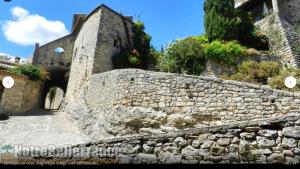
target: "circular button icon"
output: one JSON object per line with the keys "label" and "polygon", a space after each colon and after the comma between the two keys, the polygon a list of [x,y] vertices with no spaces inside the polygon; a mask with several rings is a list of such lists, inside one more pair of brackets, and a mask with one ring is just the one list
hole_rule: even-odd
{"label": "circular button icon", "polygon": [[9,76],[8,76],[4,78],[2,82],[2,83],[4,87],[9,89],[13,87],[15,82],[13,78]]}
{"label": "circular button icon", "polygon": [[285,81],[286,88],[287,87],[291,89],[295,87],[296,87],[297,83],[297,79],[296,78],[291,76],[292,77],[287,77]]}

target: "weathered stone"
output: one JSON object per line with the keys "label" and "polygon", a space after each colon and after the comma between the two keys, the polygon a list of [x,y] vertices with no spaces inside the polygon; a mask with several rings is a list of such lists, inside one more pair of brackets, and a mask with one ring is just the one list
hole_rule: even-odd
{"label": "weathered stone", "polygon": [[209,135],[207,139],[213,141],[215,141],[219,138],[215,135],[210,135],[210,137]]}
{"label": "weathered stone", "polygon": [[240,145],[235,144],[231,144],[231,145],[227,147],[227,151],[230,153],[233,153],[238,152],[239,146]]}
{"label": "weathered stone", "polygon": [[140,153],[142,154],[138,154],[136,158],[136,161],[135,162],[139,164],[156,164],[157,162],[157,157],[154,155],[148,154],[144,154]]}
{"label": "weathered stone", "polygon": [[203,144],[207,139],[210,134],[202,134],[200,135],[199,135],[198,139],[200,144]]}
{"label": "weathered stone", "polygon": [[288,127],[283,129],[283,136],[288,137],[290,137],[300,139],[300,126],[297,126],[293,127]]}
{"label": "weathered stone", "polygon": [[280,153],[274,153],[267,158],[269,164],[276,164],[280,163],[280,164],[284,163],[285,159],[283,154],[282,153],[278,154]]}
{"label": "weathered stone", "polygon": [[182,159],[181,155],[175,155],[169,152],[161,151],[159,154],[158,158],[161,163],[166,164],[179,164],[181,163],[181,159]]}
{"label": "weathered stone", "polygon": [[253,131],[252,133],[241,133],[240,136],[242,139],[247,140],[254,139],[256,135]]}
{"label": "weathered stone", "polygon": [[174,140],[174,144],[178,146],[179,147],[185,147],[187,145],[187,141],[181,137],[179,137]]}
{"label": "weathered stone", "polygon": [[298,126],[300,126],[300,120],[297,120],[294,124]]}
{"label": "weathered stone", "polygon": [[283,148],[295,148],[297,145],[297,141],[295,139],[291,138],[283,138],[282,145]]}
{"label": "weathered stone", "polygon": [[201,149],[209,149],[213,146],[214,142],[212,141],[208,141],[204,142],[201,146]]}
{"label": "weathered stone", "polygon": [[260,128],[262,127],[258,127],[256,126],[254,127],[247,127],[244,129],[248,132],[256,132],[262,129]]}
{"label": "weathered stone", "polygon": [[294,155],[293,151],[289,150],[284,150],[283,153],[285,157],[294,157]]}
{"label": "weathered stone", "polygon": [[300,157],[300,149],[298,148],[293,148],[292,150],[295,155],[299,155]]}
{"label": "weathered stone", "polygon": [[258,135],[265,137],[272,138],[277,138],[278,136],[278,131],[276,130],[260,130],[258,133]]}
{"label": "weathered stone", "polygon": [[239,139],[238,137],[234,137],[231,142],[233,144],[238,144],[240,140]]}
{"label": "weathered stone", "polygon": [[214,156],[223,156],[221,155],[225,152],[225,148],[223,147],[217,146],[215,146],[211,148],[211,154]]}
{"label": "weathered stone", "polygon": [[144,144],[143,147],[144,152],[148,154],[150,154],[154,153],[154,147],[149,146],[148,144]]}
{"label": "weathered stone", "polygon": [[286,157],[285,160],[286,160],[285,164],[288,165],[298,165],[299,163],[299,159],[298,159],[291,157]]}
{"label": "weathered stone", "polygon": [[197,160],[182,160],[181,163],[184,164],[197,164],[200,162]]}
{"label": "weathered stone", "polygon": [[201,146],[199,145],[201,145],[199,140],[193,140],[192,142],[192,146],[197,149]]}
{"label": "weathered stone", "polygon": [[204,160],[209,161],[211,161],[215,163],[221,162],[223,160],[222,156],[206,156],[205,155]]}
{"label": "weathered stone", "polygon": [[258,146],[263,149],[271,148],[276,146],[276,143],[274,139],[269,139],[265,137],[260,137],[258,136],[257,138]]}
{"label": "weathered stone", "polygon": [[211,155],[210,150],[211,149],[199,149],[199,155],[202,156],[207,156]]}
{"label": "weathered stone", "polygon": [[226,146],[230,145],[231,141],[231,139],[229,138],[222,138],[218,139],[217,143],[221,146],[225,147]]}
{"label": "weathered stone", "polygon": [[224,156],[224,160],[229,160],[231,162],[239,162],[240,161],[238,153],[230,153]]}
{"label": "weathered stone", "polygon": [[251,150],[251,153],[257,155],[262,155],[260,154],[264,155],[268,155],[272,154],[272,151],[268,149],[259,149],[257,150]]}
{"label": "weathered stone", "polygon": [[181,154],[183,158],[187,159],[191,157],[194,159],[196,155],[197,156],[199,155],[199,151],[191,146],[187,146],[189,147],[185,147],[184,150],[183,148]]}

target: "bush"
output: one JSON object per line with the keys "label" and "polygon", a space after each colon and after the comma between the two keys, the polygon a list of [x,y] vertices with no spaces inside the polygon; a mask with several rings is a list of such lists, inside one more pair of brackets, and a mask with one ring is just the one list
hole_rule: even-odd
{"label": "bush", "polygon": [[168,72],[179,73],[184,73],[194,75],[200,75],[205,69],[205,61],[206,61],[204,53],[204,48],[206,41],[207,43],[207,38],[203,36],[199,36],[201,37],[189,37],[185,39],[175,41],[168,46],[166,50],[163,54],[158,60],[158,66],[160,70]]}
{"label": "bush", "polygon": [[236,73],[228,77],[227,79],[241,81],[252,83],[261,84],[267,84],[269,78],[273,77],[279,74],[280,70],[280,65],[276,62],[270,61],[266,61],[258,63],[254,61],[246,61],[239,65]]}
{"label": "bush", "polygon": [[300,84],[299,80],[298,80],[297,85],[294,89],[290,89],[285,86],[285,79],[290,76],[294,76],[297,79],[300,79],[300,69],[283,69],[285,70],[281,70],[279,74],[276,76],[275,76],[268,81],[268,86],[269,84],[272,88],[280,90],[295,91],[300,91]]}
{"label": "bush", "polygon": [[242,46],[236,41],[225,42],[217,41],[213,41],[212,43],[208,44],[205,48],[205,55],[207,58],[208,59],[215,61],[221,64],[236,65],[236,61],[237,57],[245,55],[246,48]]}
{"label": "bush", "polygon": [[153,67],[153,64],[155,64],[155,59],[153,55],[153,51],[154,49],[150,44],[151,40],[151,36],[144,32],[145,28],[145,27],[143,22],[137,21],[134,25],[132,29],[133,33],[134,33],[132,46],[130,48],[122,49],[121,50],[120,54],[113,56],[112,60],[114,67],[115,68],[119,69],[126,68],[135,68],[148,69],[149,67]]}
{"label": "bush", "polygon": [[16,67],[8,69],[8,72],[13,73],[11,74],[22,75],[26,76],[31,80],[35,81],[40,80],[46,80],[50,79],[49,73],[44,69],[33,65],[28,65],[29,64],[25,65],[20,65]]}

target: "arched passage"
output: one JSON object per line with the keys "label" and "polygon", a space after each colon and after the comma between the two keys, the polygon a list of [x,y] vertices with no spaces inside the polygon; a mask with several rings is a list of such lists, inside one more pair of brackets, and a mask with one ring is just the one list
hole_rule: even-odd
{"label": "arched passage", "polygon": [[67,86],[69,75],[68,70],[64,68],[56,66],[52,66],[54,67],[47,68],[47,70],[50,74],[50,80],[47,80],[44,84],[44,88],[42,96],[43,99],[41,103],[42,104],[41,107],[42,109],[46,108],[47,105],[45,104],[46,102],[47,96],[51,88],[57,88],[61,89],[64,94],[66,93]]}
{"label": "arched passage", "polygon": [[0,81],[0,104],[1,106],[2,96],[4,92],[4,86],[2,85],[2,81]]}
{"label": "arched passage", "polygon": [[57,87],[53,87],[48,91],[45,101],[45,109],[56,110],[58,110],[60,107],[64,98],[64,92],[61,88]]}

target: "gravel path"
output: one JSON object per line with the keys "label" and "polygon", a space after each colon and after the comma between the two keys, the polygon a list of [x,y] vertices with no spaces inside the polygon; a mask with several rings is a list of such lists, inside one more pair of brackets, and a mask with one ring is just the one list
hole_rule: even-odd
{"label": "gravel path", "polygon": [[0,121],[0,145],[13,145],[34,146],[38,146],[57,145],[55,146],[71,145],[90,142],[90,140],[87,135],[81,133],[79,129],[68,119],[66,113],[62,112],[54,112],[40,111],[34,114],[28,114],[25,116],[11,116],[9,120],[4,121]]}

